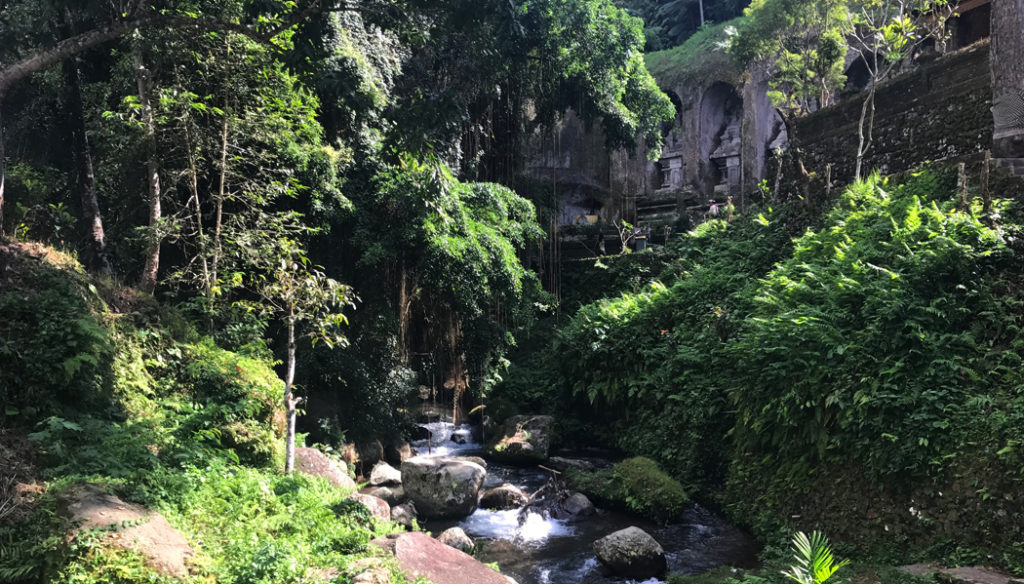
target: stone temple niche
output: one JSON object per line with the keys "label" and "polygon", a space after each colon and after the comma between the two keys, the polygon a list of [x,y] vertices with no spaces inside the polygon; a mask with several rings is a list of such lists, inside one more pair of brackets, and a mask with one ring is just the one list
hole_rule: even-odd
{"label": "stone temple niche", "polygon": [[951,36],[950,48],[956,50],[970,45],[983,39],[990,37],[991,0],[965,0],[957,6],[958,17],[950,20],[948,25]]}
{"label": "stone temple niche", "polygon": [[682,103],[677,94],[671,91],[666,91],[675,108],[675,117],[671,123],[662,124],[662,133],[664,144],[661,157],[655,165],[656,174],[654,180],[654,186],[656,191],[680,190],[684,183],[684,173],[683,152],[684,142],[681,127],[681,121]]}
{"label": "stone temple niche", "polygon": [[703,189],[708,198],[716,199],[739,192],[741,185],[741,133],[743,109],[743,102],[734,87],[722,82],[717,82],[707,89],[701,101],[700,120],[700,161],[702,169]]}

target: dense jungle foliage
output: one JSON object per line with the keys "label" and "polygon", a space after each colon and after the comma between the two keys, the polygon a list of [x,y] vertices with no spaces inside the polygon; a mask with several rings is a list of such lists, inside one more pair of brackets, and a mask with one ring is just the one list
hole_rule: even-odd
{"label": "dense jungle foliage", "polygon": [[769,542],[789,528],[825,527],[844,550],[889,563],[936,556],[963,562],[993,560],[1013,570],[1021,570],[1021,510],[1014,495],[1024,480],[1020,455],[1023,404],[1019,374],[1022,347],[1018,212],[1004,201],[989,215],[979,199],[967,206],[955,196],[955,178],[946,170],[925,170],[896,183],[874,177],[849,187],[823,212],[819,227],[790,233],[809,223],[802,203],[756,212],[729,221],[711,220],[650,255],[660,257],[660,271],[627,257],[625,267],[596,266],[593,270],[647,274],[644,285],[625,284],[621,294],[585,304],[552,334],[549,348],[538,350],[530,367],[516,360],[523,373],[500,387],[496,397],[554,411],[578,422],[576,436],[603,436],[605,443],[655,460],[695,492],[702,492]]}
{"label": "dense jungle foliage", "polygon": [[[86,482],[160,512],[197,547],[194,576],[206,582],[350,581],[372,538],[396,529],[345,500],[348,492],[318,480],[289,475],[296,414],[299,446],[306,436],[329,450],[355,440],[403,440],[413,418],[408,405],[424,381],[447,387],[454,396],[485,393],[499,380],[517,333],[531,326],[537,306],[549,303],[529,263],[544,238],[535,203],[510,188],[523,174],[522,144],[570,110],[602,131],[609,147],[658,149],[672,106],[643,65],[643,23],[606,0],[526,2],[263,0],[125,2],[48,0],[0,1],[0,447],[0,581],[139,582],[157,578],[136,554],[107,545],[100,533],[66,539],[63,508],[75,484]],[[20,484],[37,485],[40,491],[19,495]]]}
{"label": "dense jungle foliage", "polygon": [[[765,544],[762,574],[712,574],[707,583],[779,584],[793,530],[826,530],[839,551],[875,566],[937,560],[953,565],[981,563],[1024,574],[1024,352],[1020,209],[1015,201],[963,194],[949,170],[938,165],[898,177],[868,176],[825,197],[807,177],[799,194],[762,186],[757,205],[713,217],[644,252],[563,261],[557,256],[562,193],[528,169],[528,143],[547,140],[570,114],[618,154],[657,157],[676,109],[662,89],[761,66],[782,122],[831,103],[845,88],[844,64],[851,51],[890,54],[869,76],[880,84],[927,35],[902,18],[871,29],[869,11],[893,4],[871,0],[154,0],[0,0],[0,582],[168,582],[140,554],[112,545],[102,530],[68,535],[68,502],[83,483],[160,513],[193,545],[192,581],[246,584],[349,582],[371,562],[381,563],[394,584],[411,581],[370,547],[370,540],[402,529],[347,498],[351,489],[292,471],[295,445],[314,444],[331,455],[379,440],[390,448],[415,436],[417,395],[441,387],[445,405],[463,405],[484,428],[514,413],[553,413],[561,445],[610,447],[621,461],[603,470],[566,472],[567,483],[604,505],[663,523],[680,519],[695,500],[722,511]],[[910,575],[879,569],[885,584],[924,584]],[[795,148],[784,172],[802,168]],[[633,228],[616,216],[619,238]]]}

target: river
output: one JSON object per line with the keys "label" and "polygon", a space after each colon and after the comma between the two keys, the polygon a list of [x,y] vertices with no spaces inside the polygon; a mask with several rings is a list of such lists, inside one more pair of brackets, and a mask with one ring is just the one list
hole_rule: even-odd
{"label": "river", "polygon": [[[476,558],[483,562],[495,564],[520,584],[628,584],[635,582],[606,575],[593,554],[592,543],[605,535],[630,526],[638,526],[652,535],[665,549],[669,572],[697,574],[723,565],[748,568],[756,564],[757,544],[746,534],[718,515],[694,503],[680,522],[666,526],[659,526],[626,514],[600,509],[594,515],[566,520],[551,519],[533,511],[520,518],[520,510],[494,511],[479,509],[467,518],[449,521],[424,521],[420,526],[435,535],[452,526],[461,527],[477,544]],[[455,426],[445,421],[422,425],[431,431],[432,439],[414,442],[412,446],[422,455],[439,456],[483,456],[482,445],[473,441],[473,433],[468,425]],[[536,467],[513,467],[489,461],[484,490],[509,482],[529,493],[536,491],[548,480],[548,472]],[[642,584],[656,584],[663,581],[651,578]],[[608,461],[591,460],[599,465]]]}

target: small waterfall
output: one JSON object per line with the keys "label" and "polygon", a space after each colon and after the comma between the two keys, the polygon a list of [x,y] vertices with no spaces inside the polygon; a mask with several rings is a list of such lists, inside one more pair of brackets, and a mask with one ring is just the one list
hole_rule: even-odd
{"label": "small waterfall", "polygon": [[410,444],[422,456],[457,456],[481,452],[483,445],[474,440],[474,433],[471,425],[467,424],[455,425],[449,422],[439,421],[419,424],[420,427],[426,429],[430,434],[429,438],[414,441]]}

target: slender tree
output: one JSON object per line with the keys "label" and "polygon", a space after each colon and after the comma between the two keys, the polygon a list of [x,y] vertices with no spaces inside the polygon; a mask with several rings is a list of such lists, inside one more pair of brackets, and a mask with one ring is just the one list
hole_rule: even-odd
{"label": "slender tree", "polygon": [[280,320],[286,332],[286,370],[283,400],[287,413],[286,464],[285,471],[289,473],[294,470],[295,448],[295,432],[297,409],[302,400],[295,395],[295,378],[299,338],[307,338],[313,343],[322,342],[331,348],[347,344],[347,338],[340,333],[340,327],[349,322],[342,310],[354,307],[352,288],[327,277],[319,266],[312,266],[301,246],[292,239],[282,238],[263,252],[274,258],[265,271],[253,277],[253,289],[260,297],[266,309]]}

